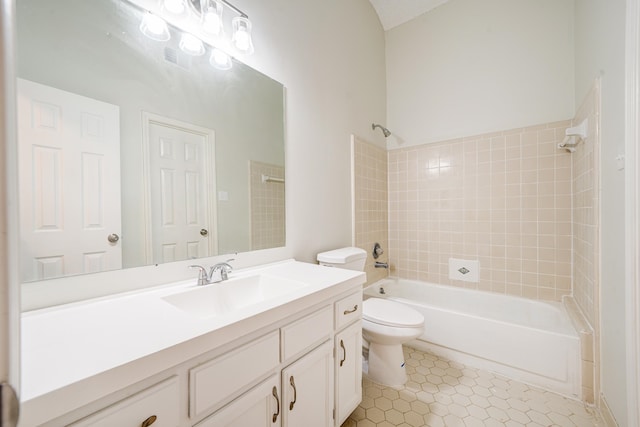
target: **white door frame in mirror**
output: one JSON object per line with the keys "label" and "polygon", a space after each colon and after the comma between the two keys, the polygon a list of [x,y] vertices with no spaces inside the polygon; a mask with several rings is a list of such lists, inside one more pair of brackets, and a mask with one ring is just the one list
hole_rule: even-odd
{"label": "white door frame in mirror", "polygon": [[[151,127],[155,125],[172,129],[199,137],[203,141],[204,149],[202,154],[204,161],[204,176],[201,183],[201,193],[199,202],[204,205],[204,221],[206,225],[207,235],[201,237],[206,240],[206,256],[217,255],[217,207],[215,195],[216,191],[215,146],[215,134],[214,130],[148,112],[142,112],[142,119],[143,175],[145,194],[144,206],[145,242],[146,261],[148,265],[159,263],[159,259],[154,259],[154,238],[158,246],[158,230],[153,230],[154,218],[153,212],[159,211],[158,207],[153,207],[152,184],[152,165],[151,158],[152,134]],[[196,256],[197,259],[203,256]]]}

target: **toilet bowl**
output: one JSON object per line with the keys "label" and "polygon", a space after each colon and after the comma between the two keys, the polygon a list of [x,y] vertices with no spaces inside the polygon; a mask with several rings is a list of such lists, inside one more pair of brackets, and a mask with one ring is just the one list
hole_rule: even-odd
{"label": "toilet bowl", "polygon": [[363,302],[363,338],[369,343],[368,358],[368,369],[367,376],[372,380],[383,385],[395,387],[402,386],[407,380],[402,344],[420,336],[424,329],[424,317],[417,311],[400,303],[378,298],[369,298]]}
{"label": "toilet bowl", "polygon": [[[407,381],[402,344],[416,338],[422,334],[424,326],[424,317],[417,311],[400,303],[380,298],[371,298],[363,301],[363,339],[368,342],[368,369],[366,373],[371,380],[387,386],[401,386]],[[318,264],[331,267],[363,271],[366,263],[367,254],[364,250],[354,247],[346,247],[317,254]]]}

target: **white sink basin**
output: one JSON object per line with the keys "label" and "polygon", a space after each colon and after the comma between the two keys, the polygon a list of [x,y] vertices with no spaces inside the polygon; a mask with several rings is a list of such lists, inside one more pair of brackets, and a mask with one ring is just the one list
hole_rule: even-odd
{"label": "white sink basin", "polygon": [[165,301],[182,310],[203,319],[227,314],[233,311],[279,298],[286,294],[294,292],[306,286],[306,283],[262,274],[252,276],[230,279],[225,281],[202,286],[179,293],[163,297]]}

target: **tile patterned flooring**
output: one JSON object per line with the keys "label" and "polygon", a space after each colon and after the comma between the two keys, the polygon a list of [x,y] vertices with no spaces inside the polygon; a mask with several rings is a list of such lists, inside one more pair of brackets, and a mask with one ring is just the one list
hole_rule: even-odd
{"label": "tile patterned flooring", "polygon": [[363,399],[360,405],[341,427],[415,427],[424,426],[435,427],[518,426],[537,427],[541,426],[586,427],[605,425],[596,410],[577,401],[485,371],[472,368],[408,347],[404,347],[407,374],[410,378],[404,387],[395,389],[383,386],[363,378]]}

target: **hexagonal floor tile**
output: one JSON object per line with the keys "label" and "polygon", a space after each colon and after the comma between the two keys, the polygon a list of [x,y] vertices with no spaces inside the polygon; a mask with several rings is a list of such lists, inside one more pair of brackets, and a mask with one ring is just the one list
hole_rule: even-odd
{"label": "hexagonal floor tile", "polygon": [[563,426],[592,427],[604,425],[600,416],[594,408],[586,407],[583,403],[497,375],[408,347],[403,348],[410,380],[405,386],[397,388],[387,387],[377,384],[366,378],[363,379],[363,399],[361,404],[341,427],[422,427],[441,427],[462,426],[466,427],[493,426],[533,426],[554,424]]}

